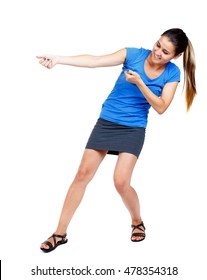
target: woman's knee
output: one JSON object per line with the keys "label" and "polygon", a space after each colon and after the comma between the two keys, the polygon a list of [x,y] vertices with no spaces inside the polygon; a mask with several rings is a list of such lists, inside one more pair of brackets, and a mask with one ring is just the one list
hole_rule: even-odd
{"label": "woman's knee", "polygon": [[78,182],[83,182],[87,183],[93,178],[93,174],[92,170],[89,169],[91,168],[84,167],[80,167],[77,172],[75,177],[75,181]]}
{"label": "woman's knee", "polygon": [[120,195],[124,194],[124,193],[127,189],[129,187],[129,183],[127,179],[124,177],[120,175],[115,175],[114,178],[114,184],[117,191]]}

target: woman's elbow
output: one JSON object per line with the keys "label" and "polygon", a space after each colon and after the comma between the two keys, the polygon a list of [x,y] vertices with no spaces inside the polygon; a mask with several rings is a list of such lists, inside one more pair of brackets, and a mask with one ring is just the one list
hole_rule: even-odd
{"label": "woman's elbow", "polygon": [[166,109],[160,108],[156,110],[159,115],[161,115],[165,112],[167,108]]}
{"label": "woman's elbow", "polygon": [[156,108],[154,108],[156,112],[160,115],[161,115],[167,110],[168,106],[162,105],[164,106],[160,106]]}

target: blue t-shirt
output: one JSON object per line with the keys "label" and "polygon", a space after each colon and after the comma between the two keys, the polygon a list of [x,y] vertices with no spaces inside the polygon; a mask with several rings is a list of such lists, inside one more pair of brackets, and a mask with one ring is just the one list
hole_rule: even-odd
{"label": "blue t-shirt", "polygon": [[144,70],[144,63],[151,51],[143,48],[126,48],[127,52],[126,59],[123,65],[122,71],[117,80],[113,89],[103,104],[102,109],[100,114],[100,118],[119,124],[136,127],[146,127],[150,105],[139,89],[136,85],[126,81],[124,71],[131,70],[138,73],[146,85],[153,93],[159,97],[161,96],[164,85],[169,82],[180,82],[180,71],[178,67],[172,62],[168,62],[165,69],[161,74],[161,75],[154,79],[150,79],[146,74]]}

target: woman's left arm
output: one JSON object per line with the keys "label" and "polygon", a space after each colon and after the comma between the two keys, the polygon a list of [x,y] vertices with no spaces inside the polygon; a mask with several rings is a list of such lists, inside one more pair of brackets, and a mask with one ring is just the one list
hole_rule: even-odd
{"label": "woman's left arm", "polygon": [[172,82],[165,84],[165,85],[162,91],[162,95],[159,97],[157,96],[148,88],[140,77],[137,73],[130,70],[125,72],[126,78],[127,81],[132,83],[136,85],[140,90],[149,103],[159,114],[163,114],[169,106],[173,99],[176,89],[178,85],[178,82]]}

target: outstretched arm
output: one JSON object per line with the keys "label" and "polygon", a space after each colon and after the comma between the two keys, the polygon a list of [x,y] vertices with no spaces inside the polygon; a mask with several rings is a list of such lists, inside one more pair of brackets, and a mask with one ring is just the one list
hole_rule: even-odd
{"label": "outstretched arm", "polygon": [[112,54],[110,54],[97,56],[93,55],[87,55],[67,56],[61,56],[47,55],[37,56],[38,59],[40,59],[39,63],[43,66],[44,66],[50,69],[56,65],[56,64],[60,64],[79,67],[85,67],[89,68],[102,67],[114,66],[119,65],[124,63],[126,56],[126,49],[124,48]]}

